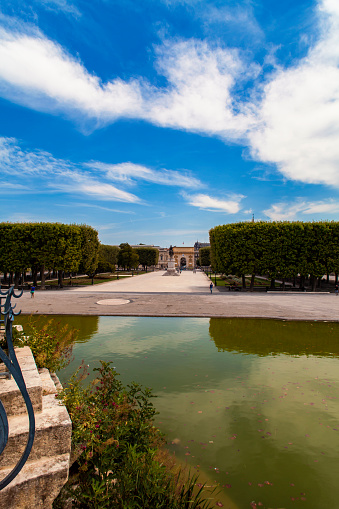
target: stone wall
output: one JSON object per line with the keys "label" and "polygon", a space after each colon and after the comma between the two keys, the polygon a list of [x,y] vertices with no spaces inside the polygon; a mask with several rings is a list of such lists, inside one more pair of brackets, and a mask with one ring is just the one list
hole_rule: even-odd
{"label": "stone wall", "polygon": [[[57,376],[51,376],[47,369],[37,370],[34,359],[29,347],[16,348],[16,353],[28,391],[32,400],[36,423],[36,429],[33,447],[27,462],[16,478],[5,488],[0,493],[0,509],[51,509],[53,501],[68,478],[69,463],[71,450],[71,434],[72,424],[65,406],[56,398],[58,381]],[[23,398],[14,380],[0,379],[0,398],[5,407],[9,423],[9,439],[7,445],[0,458],[0,479],[4,478],[18,462],[26,446],[28,434],[28,418]]]}

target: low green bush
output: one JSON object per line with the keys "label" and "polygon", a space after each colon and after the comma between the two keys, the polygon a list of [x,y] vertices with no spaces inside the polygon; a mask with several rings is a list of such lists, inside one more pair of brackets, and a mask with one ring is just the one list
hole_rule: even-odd
{"label": "low green bush", "polygon": [[67,324],[62,326],[54,317],[46,321],[46,316],[30,316],[22,332],[13,327],[13,344],[20,347],[29,346],[35,359],[36,364],[38,368],[46,368],[53,372],[61,370],[68,365],[71,359],[73,346],[77,337],[78,331]]}
{"label": "low green bush", "polygon": [[100,376],[86,387],[81,383],[88,373],[83,366],[72,378],[59,396],[67,407],[73,424],[72,443],[76,460],[68,482],[55,502],[54,509],[62,508],[65,500],[72,499],[72,507],[98,509],[112,508],[119,509],[140,509],[144,508],[161,509],[209,509],[209,501],[203,499],[204,486],[196,487],[196,477],[187,476],[180,469],[175,472],[161,454],[164,438],[153,422],[156,411],[151,401],[152,391],[135,383],[124,387],[117,377],[118,373],[107,363],[101,361],[101,367],[96,369]]}

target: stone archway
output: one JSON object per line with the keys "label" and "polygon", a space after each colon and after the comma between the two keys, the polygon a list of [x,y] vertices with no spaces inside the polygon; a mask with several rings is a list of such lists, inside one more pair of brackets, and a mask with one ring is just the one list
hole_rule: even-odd
{"label": "stone archway", "polygon": [[182,256],[180,260],[180,267],[182,268],[186,268],[186,266],[187,262],[185,256]]}

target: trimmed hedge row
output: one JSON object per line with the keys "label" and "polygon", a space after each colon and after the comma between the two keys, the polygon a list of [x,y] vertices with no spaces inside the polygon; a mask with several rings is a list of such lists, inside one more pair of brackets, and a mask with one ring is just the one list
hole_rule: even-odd
{"label": "trimmed hedge row", "polygon": [[16,280],[30,267],[34,273],[40,271],[43,275],[45,269],[58,271],[59,273],[63,271],[74,272],[80,271],[89,274],[93,274],[97,266],[99,245],[98,234],[92,227],[85,225],[70,225],[58,223],[0,223],[0,271],[4,273],[14,273]]}
{"label": "trimmed hedge row", "polygon": [[302,277],[311,276],[312,280],[332,272],[339,273],[339,222],[255,222],[251,223],[237,223],[217,226],[210,230],[211,256],[212,269],[220,273],[233,274],[240,276],[251,274],[253,278],[255,274],[267,274],[271,279],[296,277],[299,273]]}

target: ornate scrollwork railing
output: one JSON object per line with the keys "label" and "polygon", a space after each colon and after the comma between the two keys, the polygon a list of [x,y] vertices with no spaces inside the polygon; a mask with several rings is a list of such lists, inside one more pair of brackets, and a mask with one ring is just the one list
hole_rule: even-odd
{"label": "ornate scrollwork railing", "polygon": [[[12,325],[15,316],[19,315],[21,311],[17,313],[14,312],[16,305],[12,306],[11,301],[11,297],[18,298],[22,296],[23,290],[19,294],[15,294],[14,287],[10,287],[7,291],[2,292],[0,287],[0,325],[3,325],[4,332],[7,345],[8,356],[0,346],[0,358],[8,370],[1,373],[2,377],[10,378],[13,377],[25,401],[29,419],[29,429],[26,447],[19,461],[8,475],[0,481],[0,490],[6,487],[18,474],[23,467],[28,458],[32,448],[35,434],[35,420],[33,406],[29,396],[23,376],[14,350],[12,338]],[[9,433],[9,428],[7,415],[4,406],[0,399],[0,454],[2,454],[8,441]],[[3,297],[6,297],[4,305],[1,301]]]}

